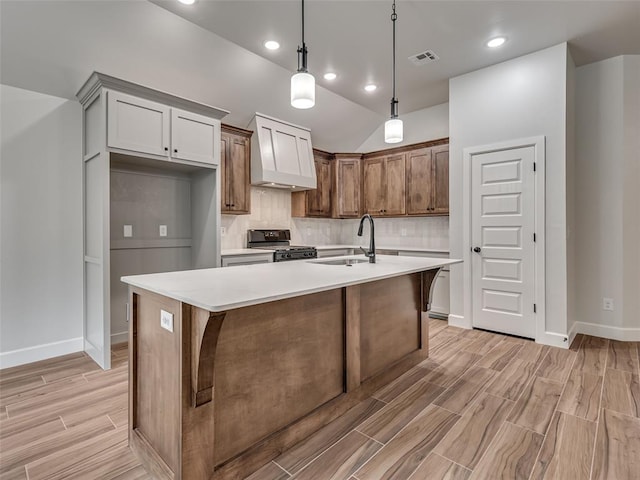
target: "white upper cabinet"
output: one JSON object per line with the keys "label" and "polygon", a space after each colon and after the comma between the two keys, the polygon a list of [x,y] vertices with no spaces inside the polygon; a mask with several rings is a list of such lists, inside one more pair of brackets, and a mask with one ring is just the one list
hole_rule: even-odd
{"label": "white upper cabinet", "polygon": [[220,146],[221,120],[123,93],[118,91],[108,90],[107,95],[107,145],[109,149],[133,152],[137,155],[148,155],[164,157],[168,160],[187,163],[194,162],[216,167],[220,162]]}
{"label": "white upper cabinet", "polygon": [[219,165],[219,148],[215,148],[220,145],[220,121],[197,114],[177,109],[171,109],[171,156],[177,159],[205,163],[213,165]]}
{"label": "white upper cabinet", "polygon": [[155,155],[169,156],[170,107],[161,104],[110,90],[108,94],[108,116],[107,141],[108,147]]}
{"label": "white upper cabinet", "polygon": [[254,118],[249,128],[255,132],[252,141],[251,184],[288,188],[293,186],[299,190],[315,189],[317,184],[310,130],[306,128],[298,126],[257,113]]}

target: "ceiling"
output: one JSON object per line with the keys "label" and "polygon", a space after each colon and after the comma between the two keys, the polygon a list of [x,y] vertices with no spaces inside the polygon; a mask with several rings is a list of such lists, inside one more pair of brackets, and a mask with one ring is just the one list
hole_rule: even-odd
{"label": "ceiling", "polygon": [[[191,8],[170,0],[0,0],[0,83],[73,100],[76,93],[94,70],[232,111],[222,121],[245,128],[256,111],[311,128],[315,147],[333,151],[355,151],[388,116],[391,93],[391,1],[352,1],[307,0],[305,38],[309,51],[309,69],[317,78],[316,107],[300,111],[289,105],[289,78],[297,66],[296,48],[300,42],[300,5],[299,1],[199,0]],[[449,78],[569,40],[576,64],[580,65],[622,54],[640,53],[640,2],[583,1],[420,1],[398,0],[398,86],[400,115],[448,101]],[[422,67],[414,67],[406,57],[430,48],[440,56],[440,60]],[[491,52],[483,45],[487,39],[500,33],[509,39],[503,48]],[[282,45],[279,51],[267,53],[262,44],[267,38],[277,39]],[[322,73],[330,67],[340,75],[332,84],[322,79]],[[370,80],[380,85],[374,94],[366,94],[361,87]]]}
{"label": "ceiling", "polygon": [[[448,79],[475,70],[567,41],[577,66],[622,54],[640,53],[640,2],[634,1],[421,1],[397,0],[397,94],[402,114],[448,101]],[[321,86],[380,114],[388,115],[391,96],[392,23],[390,19],[392,0],[357,1],[306,0],[305,5],[305,39],[309,52],[309,69]],[[150,0],[158,5],[224,38],[293,72],[297,69],[297,48],[301,43],[301,2],[296,0],[199,0],[192,6],[183,5],[176,0]],[[431,49],[440,57],[439,61],[416,67],[407,57]],[[498,35],[507,36],[508,42],[497,50],[486,47],[486,41]],[[268,39],[278,40],[282,47],[276,51],[268,51],[263,44]],[[367,93],[362,89],[369,81],[380,86],[374,93]],[[339,76],[333,81],[324,80],[323,73],[334,70]]]}

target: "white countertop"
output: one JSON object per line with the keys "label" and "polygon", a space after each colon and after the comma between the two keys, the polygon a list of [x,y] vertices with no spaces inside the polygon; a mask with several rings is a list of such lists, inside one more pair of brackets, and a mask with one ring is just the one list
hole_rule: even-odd
{"label": "white countertop", "polygon": [[[231,268],[218,268],[129,276],[120,278],[125,283],[211,311],[216,312],[344,287],[422,271],[461,262],[461,260],[423,257],[405,257],[378,255],[376,264],[361,263],[351,266],[318,264],[329,259],[320,259],[239,266]],[[365,258],[363,255],[331,258]]]}
{"label": "white countertop", "polygon": [[[449,254],[449,250],[424,247],[393,246],[381,245],[377,245],[375,249],[386,250],[393,250],[407,252],[421,252],[428,253]],[[258,249],[260,250],[243,248],[244,249],[224,249],[220,252],[222,256],[242,255],[252,255],[272,251],[267,249]],[[321,251],[326,250],[351,249],[358,249],[360,245],[347,245],[337,244],[335,245],[314,245],[316,249]]]}

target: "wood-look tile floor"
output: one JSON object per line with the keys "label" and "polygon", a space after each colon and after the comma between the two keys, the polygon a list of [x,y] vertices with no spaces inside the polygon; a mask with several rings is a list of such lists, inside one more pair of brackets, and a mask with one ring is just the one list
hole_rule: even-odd
{"label": "wood-look tile floor", "polygon": [[[640,480],[640,373],[638,343],[613,341],[580,335],[568,351],[487,332],[461,330],[438,320],[430,320],[430,358],[256,472],[249,480],[332,480],[545,479],[574,480],[585,479]],[[127,346],[119,346],[113,349],[113,369],[104,373],[88,357],[81,353],[0,371],[0,479],[151,479],[127,447]]]}

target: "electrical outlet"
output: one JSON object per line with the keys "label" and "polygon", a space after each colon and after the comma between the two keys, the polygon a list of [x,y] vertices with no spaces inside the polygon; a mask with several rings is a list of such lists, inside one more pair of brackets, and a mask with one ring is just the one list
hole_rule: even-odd
{"label": "electrical outlet", "polygon": [[162,328],[168,330],[169,332],[173,332],[173,314],[161,309],[160,316],[160,324]]}
{"label": "electrical outlet", "polygon": [[614,309],[614,300],[611,298],[604,297],[603,300],[603,310],[608,311],[613,311]]}
{"label": "electrical outlet", "polygon": [[407,229],[405,228],[401,228],[401,235],[402,237],[406,237],[407,235]]}
{"label": "electrical outlet", "polygon": [[159,228],[159,236],[162,237],[166,237],[167,235],[167,225],[160,225]]}
{"label": "electrical outlet", "polygon": [[306,229],[306,234],[307,236],[311,236],[311,229],[312,228],[308,227]]}
{"label": "electrical outlet", "polygon": [[221,227],[220,232],[222,237],[226,236],[226,227]]}
{"label": "electrical outlet", "polygon": [[124,225],[123,234],[123,235],[125,238],[132,237],[132,225]]}

